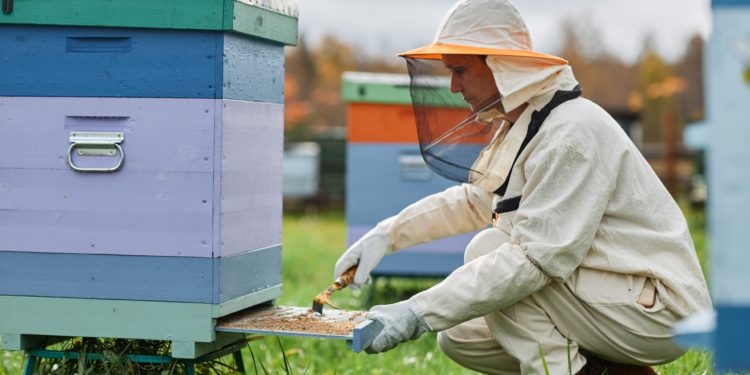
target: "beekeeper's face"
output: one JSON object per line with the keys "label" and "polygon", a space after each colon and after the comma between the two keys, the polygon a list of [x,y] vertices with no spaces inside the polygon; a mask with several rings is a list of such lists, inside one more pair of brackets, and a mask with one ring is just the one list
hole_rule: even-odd
{"label": "beekeeper's face", "polygon": [[482,57],[475,55],[442,55],[443,65],[451,71],[451,76],[450,91],[453,93],[461,93],[463,98],[471,107],[473,111],[482,110],[478,106],[493,95],[498,93],[493,74]]}

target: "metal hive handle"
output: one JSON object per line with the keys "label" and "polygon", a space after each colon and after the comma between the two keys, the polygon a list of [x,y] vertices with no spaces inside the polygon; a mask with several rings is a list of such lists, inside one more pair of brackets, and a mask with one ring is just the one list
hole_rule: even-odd
{"label": "metal hive handle", "polygon": [[[124,140],[124,133],[97,133],[73,132],[69,135],[71,144],[68,150],[68,163],[71,169],[80,172],[114,172],[118,170],[122,167],[124,160],[124,153],[119,143]],[[115,147],[119,152],[120,158],[119,162],[116,166],[109,168],[83,168],[75,166],[72,160],[72,152],[74,148],[85,146],[87,153],[82,150],[78,153],[82,155],[113,155]],[[107,152],[103,150],[108,148],[112,151]]]}
{"label": "metal hive handle", "polygon": [[13,0],[2,0],[2,12],[6,14],[10,14],[12,12],[13,8]]}

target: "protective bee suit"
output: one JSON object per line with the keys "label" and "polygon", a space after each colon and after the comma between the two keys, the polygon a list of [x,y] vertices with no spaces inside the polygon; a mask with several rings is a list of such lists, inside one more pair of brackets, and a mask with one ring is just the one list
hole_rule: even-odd
{"label": "protective bee suit", "polygon": [[[384,322],[385,330],[376,338],[371,351],[384,351],[428,331],[439,331],[438,340],[445,353],[465,367],[491,374],[544,373],[540,345],[551,374],[568,374],[568,338],[570,342],[572,372],[577,373],[587,362],[584,352],[618,363],[649,365],[671,362],[684,353],[670,342],[670,326],[685,316],[712,306],[684,216],[642,155],[610,115],[595,104],[580,97],[581,91],[569,66],[561,58],[533,53],[528,31],[518,11],[506,0],[461,0],[449,12],[438,30],[434,44],[403,54],[407,57],[433,59],[445,54],[487,55],[486,63],[493,73],[505,113],[529,103],[512,127],[498,126],[495,136],[471,167],[484,166],[479,175],[468,173],[469,182],[423,199],[383,222],[350,248],[337,262],[337,276],[356,263],[360,266],[354,282],[362,285],[382,256],[423,243],[454,235],[482,230],[466,248],[465,264],[439,284],[403,302],[371,309],[370,318]],[[491,160],[481,160],[490,148]]]}

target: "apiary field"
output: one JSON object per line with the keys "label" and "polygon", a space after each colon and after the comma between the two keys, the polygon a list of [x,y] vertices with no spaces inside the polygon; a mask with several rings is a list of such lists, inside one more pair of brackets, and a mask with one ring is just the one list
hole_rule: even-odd
{"label": "apiary field", "polygon": [[[476,374],[457,365],[441,352],[436,341],[436,333],[423,335],[419,340],[402,344],[392,351],[377,355],[358,354],[346,349],[343,341],[328,339],[311,339],[292,337],[281,337],[280,342],[287,360],[294,374]],[[277,300],[277,304],[288,306],[309,306],[316,295],[332,283],[334,264],[346,246],[346,232],[344,216],[342,212],[326,212],[313,215],[285,214],[283,222],[283,275],[284,295]],[[370,286],[359,292],[347,288],[334,295],[335,303],[344,309],[366,310],[374,304],[382,304],[396,302],[432,285],[440,280],[401,279],[387,280],[379,279],[369,303]],[[711,358],[709,353],[693,350],[676,362],[662,366],[657,369],[661,374],[713,374],[710,368]],[[251,346],[256,361],[262,362],[269,373],[285,374],[284,357],[277,341],[272,337],[267,336],[262,340],[252,342]],[[703,262],[706,256],[704,219],[700,213],[685,210],[699,257]],[[20,375],[23,356],[22,352],[0,352],[0,375]],[[254,374],[250,352],[246,348],[243,353],[248,374]],[[258,374],[264,373],[259,365]]]}

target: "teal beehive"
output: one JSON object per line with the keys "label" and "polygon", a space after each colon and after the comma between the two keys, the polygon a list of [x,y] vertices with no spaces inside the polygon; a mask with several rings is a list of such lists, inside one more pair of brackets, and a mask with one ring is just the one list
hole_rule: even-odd
{"label": "teal beehive", "polygon": [[0,177],[0,334],[3,349],[20,350],[34,344],[39,336],[132,338],[173,341],[173,356],[191,359],[237,336],[213,330],[218,318],[281,296],[281,193],[282,187],[284,46],[297,42],[297,7],[288,1],[180,0],[91,0],[78,1],[18,0],[0,16]]}

